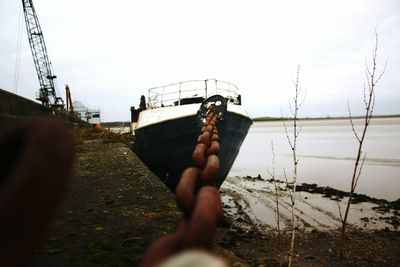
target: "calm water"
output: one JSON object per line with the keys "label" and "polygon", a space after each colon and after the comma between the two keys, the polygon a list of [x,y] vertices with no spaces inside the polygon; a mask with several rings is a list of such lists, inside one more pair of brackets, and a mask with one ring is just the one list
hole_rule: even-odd
{"label": "calm water", "polygon": [[[300,121],[301,131],[298,141],[299,173],[298,182],[316,183],[322,186],[329,186],[348,191],[350,184],[358,143],[355,138],[348,120],[321,120],[317,121]],[[400,198],[400,118],[372,119],[366,138],[363,149],[366,153],[365,164],[356,191],[375,197],[393,200]],[[285,169],[289,178],[291,174],[291,151],[281,122],[256,122],[251,127],[229,176],[238,176],[249,175],[254,176],[259,174],[264,178],[268,178],[268,169],[272,171],[272,157],[271,142],[273,139],[275,151],[275,170],[277,178],[284,180],[283,170]],[[355,120],[356,128],[361,131],[362,120]]]}

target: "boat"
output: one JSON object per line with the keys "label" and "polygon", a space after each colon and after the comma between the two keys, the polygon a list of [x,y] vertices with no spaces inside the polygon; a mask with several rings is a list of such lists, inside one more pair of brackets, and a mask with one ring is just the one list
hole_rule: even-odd
{"label": "boat", "polygon": [[216,178],[216,186],[220,187],[230,170],[239,152],[241,146],[247,134],[252,122],[247,113],[241,104],[241,97],[236,86],[231,83],[214,79],[206,80],[192,80],[149,89],[147,103],[145,97],[141,97],[139,108],[131,107],[132,126],[134,135],[133,151],[161,181],[174,191],[180,178],[181,173],[188,167],[193,166],[192,153],[197,143],[203,120],[203,115],[210,103],[217,104],[217,109],[222,118],[217,124],[221,149],[218,155],[220,159],[220,169]]}

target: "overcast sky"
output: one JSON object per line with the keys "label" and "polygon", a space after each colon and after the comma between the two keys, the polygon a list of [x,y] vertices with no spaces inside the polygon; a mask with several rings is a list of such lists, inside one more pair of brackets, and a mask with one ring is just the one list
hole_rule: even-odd
{"label": "overcast sky", "polygon": [[[33,0],[44,35],[50,59],[58,79],[57,85],[64,98],[64,84],[70,84],[73,100],[78,100],[90,107],[101,109],[103,121],[130,120],[129,106],[138,106],[140,95],[147,95],[148,88],[185,80],[214,78],[234,83],[241,89],[243,104],[251,117],[268,116],[280,116],[281,107],[286,114],[288,101],[293,95],[292,80],[296,75],[297,64],[301,66],[300,78],[302,87],[306,89],[306,98],[300,116],[325,116],[346,115],[348,99],[354,114],[361,114],[366,59],[370,59],[375,40],[375,28],[379,35],[378,66],[380,70],[388,59],[386,72],[377,88],[375,114],[400,114],[400,0],[324,1],[224,1],[210,0],[194,1],[184,0],[142,1],[120,0],[109,1],[93,0]],[[21,15],[22,36],[21,61],[17,93],[33,100],[39,86],[22,16],[21,1],[4,1],[0,1],[0,88],[13,92],[19,21]]]}

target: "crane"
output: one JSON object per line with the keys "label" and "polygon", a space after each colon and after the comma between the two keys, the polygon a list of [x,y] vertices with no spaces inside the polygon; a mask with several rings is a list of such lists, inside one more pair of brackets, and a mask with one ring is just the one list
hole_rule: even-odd
{"label": "crane", "polygon": [[36,70],[40,85],[39,93],[36,99],[42,102],[43,105],[55,108],[64,108],[64,103],[62,98],[57,96],[54,83],[56,76],[53,72],[51,64],[48,55],[43,35],[35,9],[31,0],[22,0],[24,14],[29,42]]}
{"label": "crane", "polygon": [[74,107],[73,107],[71,95],[69,85],[67,84],[65,88],[66,94],[66,111],[69,112],[74,113]]}

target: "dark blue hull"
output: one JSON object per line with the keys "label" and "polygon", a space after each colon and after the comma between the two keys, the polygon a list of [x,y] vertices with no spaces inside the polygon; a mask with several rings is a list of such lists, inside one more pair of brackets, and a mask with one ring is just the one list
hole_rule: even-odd
{"label": "dark blue hull", "polygon": [[[133,146],[133,150],[138,157],[147,165],[149,169],[159,177],[170,189],[174,191],[179,180],[181,173],[188,167],[193,166],[192,153],[196,145],[200,130],[196,120],[195,116],[191,116],[158,123],[141,128],[135,130],[135,141]],[[220,140],[221,149],[219,154],[221,166],[216,183],[218,187],[220,186],[228,174],[232,166],[252,122],[248,117],[243,116],[230,112],[226,112],[223,120],[218,123],[218,127]]]}

